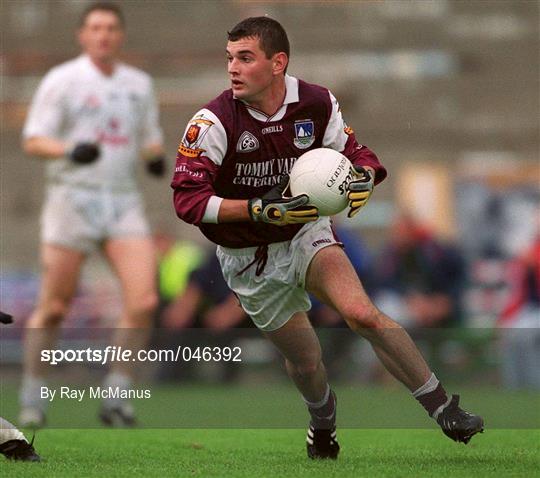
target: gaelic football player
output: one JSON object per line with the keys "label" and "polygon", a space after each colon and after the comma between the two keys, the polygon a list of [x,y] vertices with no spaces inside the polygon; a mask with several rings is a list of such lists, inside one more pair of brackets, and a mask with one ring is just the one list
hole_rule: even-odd
{"label": "gaelic football player", "polygon": [[[124,16],[116,4],[96,3],[88,5],[82,14],[77,36],[82,49],[81,55],[52,69],[42,81],[33,99],[23,132],[23,146],[26,153],[47,161],[47,192],[42,213],[41,245],[42,279],[37,305],[29,321],[25,342],[24,374],[21,395],[20,424],[37,427],[44,425],[46,402],[40,398],[40,387],[44,385],[47,365],[40,364],[40,351],[52,347],[76,289],[81,267],[89,254],[97,249],[105,256],[119,280],[122,289],[123,309],[116,331],[115,344],[134,349],[144,345],[153,312],[157,304],[156,283],[156,263],[154,248],[135,176],[137,162],[144,158],[148,172],[161,177],[165,169],[161,130],[158,123],[158,112],[151,79],[147,74],[117,60],[124,38]],[[124,400],[115,398],[104,401],[101,416],[104,423],[132,425],[135,420],[131,404]],[[118,362],[111,369],[103,385],[126,390],[132,383],[132,370]]]}
{"label": "gaelic football player", "polygon": [[338,311],[350,328],[368,340],[385,367],[404,384],[451,439],[466,443],[483,428],[483,418],[463,411],[458,405],[458,395],[449,396],[427,364],[405,330],[375,307],[367,296],[341,245],[335,237],[328,217],[319,217],[317,209],[308,206],[308,196],[287,197],[284,193],[289,171],[296,158],[310,149],[324,147],[335,149],[348,157],[358,173],[348,186],[349,218],[366,204],[375,186],[387,176],[385,169],[371,150],[357,142],[353,130],[345,124],[338,102],[329,90],[288,75],[289,45],[286,32],[278,22],[266,16],[244,19],[229,32],[226,50],[230,88],[199,110],[190,121],[180,143],[172,186],[177,215],[186,222],[197,225],[207,238],[218,244],[217,252],[224,276],[246,312],[284,356],[288,372],[306,402],[311,418],[307,438],[307,453],[310,458],[338,458],[339,448],[336,433],[336,396],[329,386],[318,339],[306,314],[310,307],[308,292]]}

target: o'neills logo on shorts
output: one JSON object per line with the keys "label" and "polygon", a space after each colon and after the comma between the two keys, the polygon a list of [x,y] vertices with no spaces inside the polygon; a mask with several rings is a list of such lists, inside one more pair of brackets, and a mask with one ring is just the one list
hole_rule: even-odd
{"label": "o'neills logo on shorts", "polygon": [[322,244],[329,244],[333,242],[330,239],[326,238],[324,239],[320,239],[313,242],[312,245],[314,247],[316,247]]}

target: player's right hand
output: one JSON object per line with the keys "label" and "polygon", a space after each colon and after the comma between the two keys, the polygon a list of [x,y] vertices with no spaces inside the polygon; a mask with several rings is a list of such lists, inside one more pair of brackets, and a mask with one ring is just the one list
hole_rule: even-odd
{"label": "player's right hand", "polygon": [[13,318],[12,315],[5,313],[0,311],[0,323],[7,324],[9,324],[13,322]]}
{"label": "player's right hand", "polygon": [[283,194],[288,185],[288,177],[285,177],[281,182],[260,198],[254,198],[248,201],[248,209],[251,219],[256,222],[263,222],[281,226],[292,224],[301,224],[314,221],[319,218],[318,209],[313,206],[308,206],[309,198],[305,193],[294,197],[284,197]]}
{"label": "player's right hand", "polygon": [[98,145],[94,143],[81,142],[75,145],[68,154],[68,157],[74,162],[78,164],[89,164],[95,162],[98,158],[100,154],[100,150]]}

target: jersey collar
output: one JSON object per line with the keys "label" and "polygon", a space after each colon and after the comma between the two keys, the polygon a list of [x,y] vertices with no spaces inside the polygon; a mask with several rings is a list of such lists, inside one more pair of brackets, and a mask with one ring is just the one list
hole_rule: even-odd
{"label": "jersey collar", "polygon": [[274,115],[270,116],[252,107],[244,101],[237,98],[233,95],[233,98],[244,103],[245,106],[250,115],[257,120],[266,122],[273,121],[279,121],[284,117],[288,104],[296,103],[299,102],[299,94],[298,79],[289,75],[285,75],[286,94],[282,105]]}
{"label": "jersey collar", "polygon": [[88,54],[82,53],[79,57],[81,63],[85,65],[85,67],[89,69],[94,74],[101,78],[106,79],[112,79],[117,75],[119,67],[119,63],[118,62],[114,65],[114,69],[111,75],[109,76],[102,73],[97,66],[93,63]]}
{"label": "jersey collar", "polygon": [[289,75],[285,75],[286,95],[283,104],[285,105],[298,102],[299,100],[299,96],[298,79]]}
{"label": "jersey collar", "polygon": [[[298,83],[298,79],[286,74],[285,77],[286,94],[283,103],[285,105],[292,103],[298,102],[299,100]],[[233,99],[241,101],[247,105],[248,104],[238,98],[233,94]]]}

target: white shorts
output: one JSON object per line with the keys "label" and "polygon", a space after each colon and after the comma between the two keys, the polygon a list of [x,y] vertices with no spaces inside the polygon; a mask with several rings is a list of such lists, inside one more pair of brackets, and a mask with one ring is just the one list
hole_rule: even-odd
{"label": "white shorts", "polygon": [[84,188],[65,185],[53,185],[48,188],[47,195],[41,218],[41,239],[43,243],[60,245],[84,252],[90,252],[106,239],[144,237],[150,235],[150,229],[145,216],[141,195],[137,191],[115,192],[99,188]]}
{"label": "white shorts", "polygon": [[253,260],[257,247],[234,249],[218,246],[217,255],[227,284],[237,295],[243,308],[259,329],[266,331],[276,330],[283,326],[297,311],[308,311],[312,306],[305,288],[306,273],[312,259],[317,252],[328,246],[341,243],[337,242],[330,225],[330,219],[326,217],[305,225],[291,241],[268,244],[268,258],[264,270],[260,276],[256,275],[257,264],[254,264],[241,274],[237,274]]}

